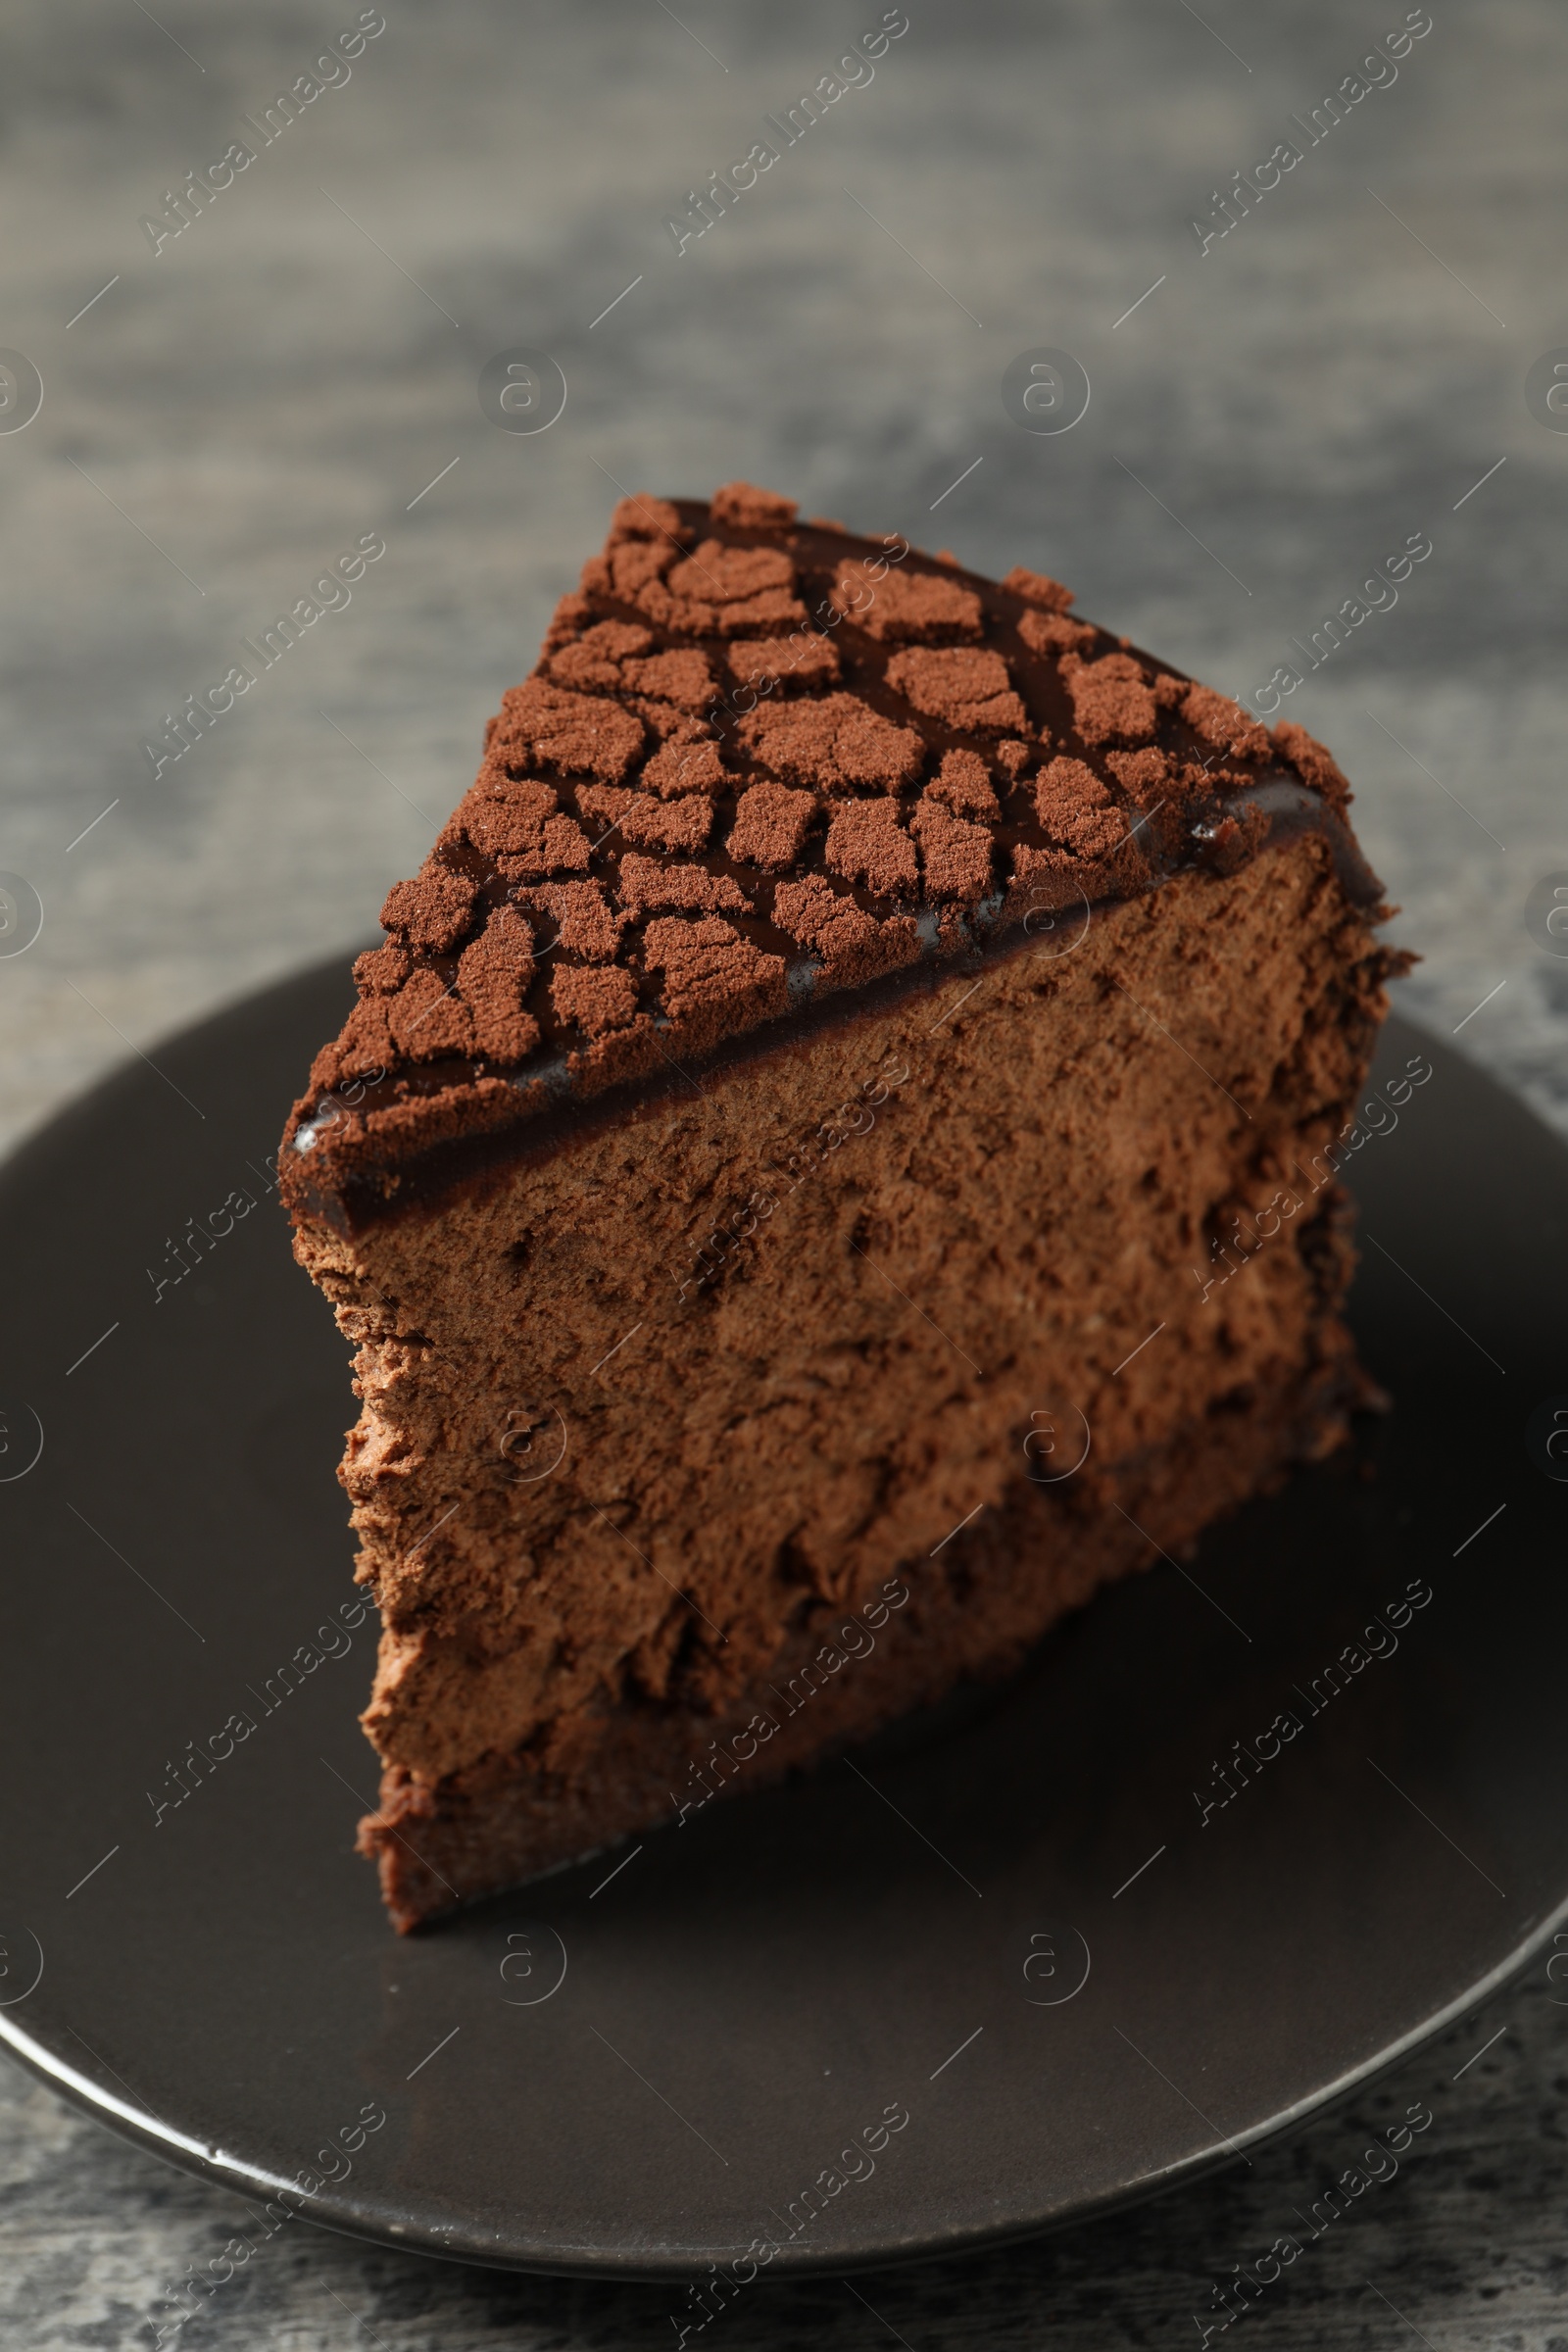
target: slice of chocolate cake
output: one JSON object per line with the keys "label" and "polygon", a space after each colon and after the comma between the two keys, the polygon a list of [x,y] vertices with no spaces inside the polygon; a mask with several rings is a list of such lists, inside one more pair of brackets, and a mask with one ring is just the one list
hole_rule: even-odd
{"label": "slice of chocolate cake", "polygon": [[1341,1439],[1360,1381],[1341,1309],[1351,1266],[1346,1200],[1328,1158],[1363,1080],[1396,959],[1373,936],[1387,909],[1347,827],[1345,777],[1299,726],[1274,728],[1072,614],[1068,591],[1026,568],[996,585],[892,536],[869,541],[736,484],[710,504],[630,498],[552,622],[540,663],[488,727],[482,769],[416,878],[391,890],[348,1024],[317,1059],[282,1153],[297,1251],[356,1347],[361,1415],[342,1471],[385,1633],[366,1727],[384,1764],[380,1810],[361,1831],[400,1928],[806,1763],[956,1684],[1013,1666],[1054,1619]]}

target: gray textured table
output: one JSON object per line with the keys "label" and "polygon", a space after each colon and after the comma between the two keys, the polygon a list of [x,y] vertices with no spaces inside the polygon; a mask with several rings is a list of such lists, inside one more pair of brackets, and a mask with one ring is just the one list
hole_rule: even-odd
{"label": "gray textured table", "polygon": [[[1526,928],[1531,886],[1568,862],[1559,761],[1568,705],[1557,649],[1568,442],[1526,407],[1526,370],[1568,333],[1559,283],[1568,44],[1547,0],[1454,14],[1364,68],[1405,10],[1120,0],[909,5],[910,27],[792,145],[766,130],[882,13],[608,0],[590,10],[385,0],[385,26],[286,121],[264,110],[310,72],[335,25],[287,0],[246,17],[228,0],[82,0],[74,9],[12,8],[0,178],[10,222],[0,338],[42,375],[42,411],[0,442],[5,783],[0,861],[43,902],[37,943],[1,962],[0,1134],[22,1134],[122,1054],[299,963],[361,939],[469,776],[481,726],[601,529],[616,484],[692,494],[738,475],[994,569],[1026,560],[1074,582],[1084,609],[1236,693],[1299,670],[1286,710],[1330,741],[1357,782],[1360,832],[1424,956],[1402,1004],[1568,1127],[1568,966]],[[1352,2113],[1164,2205],[1059,2241],[945,2269],[791,2292],[725,2321],[735,2343],[1190,2342],[1225,2267],[1251,2260],[1360,2149],[1384,2103],[1428,2099],[1437,2119],[1403,2167],[1296,2265],[1251,2319],[1278,2342],[1568,2346],[1559,2119],[1567,2028],[1544,1980],[1520,1987]],[[19,2347],[145,2344],[148,2300],[231,2232],[231,2202],[113,2142],[6,2071],[0,2303]],[[666,2342],[668,2297],[494,2278],[361,2250],[299,2226],[186,2331],[191,2346]],[[386,556],[176,761],[143,750],[362,534],[384,538]],[[998,394],[1006,363],[1040,345],[1073,352],[1094,384],[1089,414],[1059,437],[1017,430]],[[570,384],[566,412],[546,434],[496,431],[475,396],[483,363],[517,345],[552,353]],[[762,137],[779,162],[681,252],[665,220]],[[1413,534],[1433,552],[1330,652],[1321,625]],[[170,200],[240,139],[255,159],[179,228]],[[1,380],[0,429],[25,408],[26,371]],[[1300,157],[1259,195],[1282,141]]]}
{"label": "gray textured table", "polygon": [[[1164,2202],[1064,2236],[971,2260],[763,2291],[733,2307],[706,2339],[742,2352],[843,2352],[1050,2343],[1063,2352],[1198,2344],[1216,2312],[1215,2288],[1289,2232],[1302,2248],[1246,2319],[1276,2351],[1429,2343],[1439,2352],[1561,2352],[1568,2339],[1568,2253],[1562,2221],[1568,2179],[1561,2107],[1568,2084],[1568,1984],[1548,1984],[1542,1973],[1302,2137]],[[249,2226],[241,2203],[122,2146],[8,2068],[0,2079],[6,2128],[0,2147],[0,2324],[19,2352],[150,2345],[147,2303]],[[498,2345],[543,2352],[669,2352],[676,2296],[666,2287],[606,2287],[474,2271],[361,2246],[292,2223],[180,2332],[189,2352],[249,2352],[263,2343],[300,2352],[380,2343],[391,2352],[481,2352]],[[1359,2190],[1349,2210],[1309,2238],[1314,2201],[1360,2161],[1370,2138],[1417,2106],[1433,2117],[1390,2178]],[[1386,2153],[1360,2172],[1389,2170]]]}

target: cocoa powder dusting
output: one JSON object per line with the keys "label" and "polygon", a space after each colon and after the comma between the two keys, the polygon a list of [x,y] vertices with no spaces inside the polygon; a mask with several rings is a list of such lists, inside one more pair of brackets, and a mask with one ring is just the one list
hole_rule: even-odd
{"label": "cocoa powder dusting", "polygon": [[295,1125],[340,1081],[374,1080],[316,1165],[448,1130],[448,1098],[530,1117],[546,1099],[529,1068],[564,1049],[575,1085],[588,1091],[660,1061],[659,1032],[676,1056],[774,1020],[792,1001],[782,946],[794,945],[802,989],[845,987],[919,958],[970,951],[985,910],[1037,904],[1042,890],[1091,895],[1141,890],[1198,857],[1224,871],[1267,837],[1255,813],[1236,822],[1225,797],[1271,775],[1299,779],[1338,816],[1349,790],[1332,757],[1292,721],[1267,734],[1246,711],[1069,614],[1072,593],[1046,573],[1017,566],[997,586],[898,539],[857,540],[836,522],[802,523],[790,499],[737,482],[704,506],[638,495],[616,505],[606,545],[555,612],[535,674],[508,691],[487,730],[480,771],[416,876],[392,888],[381,913],[388,940],[355,964],[361,1003],[316,1066]]}

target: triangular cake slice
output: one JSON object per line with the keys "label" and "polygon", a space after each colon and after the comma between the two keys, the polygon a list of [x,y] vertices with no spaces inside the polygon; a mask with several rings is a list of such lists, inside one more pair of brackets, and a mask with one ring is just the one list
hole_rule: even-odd
{"label": "triangular cake slice", "polygon": [[1374,937],[1387,909],[1347,826],[1345,777],[1299,726],[1274,728],[1076,615],[1067,589],[1024,567],[996,584],[892,535],[867,540],[744,484],[702,502],[629,498],[487,733],[481,770],[418,872],[386,898],[386,943],[357,962],[358,1007],[315,1063],[281,1154],[298,1251],[354,1346],[362,1415],[341,1469],[384,1634],[367,1728],[384,1765],[379,1811],[361,1831],[400,1928],[807,1764],[968,1679],[1012,1667],[1053,1620],[1343,1438],[1360,1381],[1341,1310],[1353,1257],[1332,1156],[1365,1075],[1396,959]]}

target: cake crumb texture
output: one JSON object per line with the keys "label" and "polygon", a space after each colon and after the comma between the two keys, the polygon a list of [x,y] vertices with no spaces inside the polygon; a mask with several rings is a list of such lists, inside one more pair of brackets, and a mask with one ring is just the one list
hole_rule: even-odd
{"label": "cake crumb texture", "polygon": [[[1359,1378],[1340,1309],[1351,1267],[1348,1207],[1323,1156],[1354,1101],[1381,1015],[1386,957],[1311,834],[1217,879],[1192,877],[1113,906],[1066,956],[1027,941],[974,983],[952,973],[783,1050],[758,1055],[451,1194],[438,1212],[378,1220],[355,1235],[305,1223],[296,1244],[355,1344],[363,1413],[342,1471],[385,1635],[368,1728],[386,1767],[380,1814],[364,1832],[402,1925],[476,1892],[675,1814],[694,1759],[746,1723],[831,1638],[832,1622],[898,1571],[911,1595],[875,1667],[825,1687],[743,1785],[858,1736],[962,1676],[1001,1672],[1101,1583],[1187,1543],[1218,1512],[1342,1439]],[[677,993],[728,986],[739,944],[722,916],[651,918]],[[834,937],[846,917],[819,877],[794,882],[793,923],[856,970],[875,970],[876,937]],[[1059,1487],[1034,1474],[1081,1427],[1093,1443]]]}

